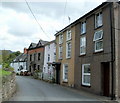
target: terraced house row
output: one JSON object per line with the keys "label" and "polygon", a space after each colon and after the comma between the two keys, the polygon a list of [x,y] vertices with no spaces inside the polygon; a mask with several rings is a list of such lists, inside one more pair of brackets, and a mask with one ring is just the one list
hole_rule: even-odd
{"label": "terraced house row", "polygon": [[120,97],[120,54],[119,56],[120,48],[120,20],[117,18],[120,18],[120,2],[115,3],[105,2],[100,5],[74,22],[69,25],[57,33],[55,34],[56,38],[56,70],[58,71],[59,79],[58,78],[60,84],[73,87],[94,93],[100,95],[116,97]]}
{"label": "terraced house row", "polygon": [[95,94],[106,96],[111,96],[113,100],[113,98],[119,98],[120,96],[120,53],[119,55],[120,49],[120,19],[119,21],[120,15],[120,2],[105,2],[100,5],[80,18],[61,30],[55,34],[55,40],[50,42],[45,41],[41,40],[37,44],[33,43],[31,43],[27,51],[27,68],[30,72],[34,73],[35,70],[39,70],[43,73],[39,76],[43,79],[48,80],[54,80],[55,83],[62,85],[73,87],[77,89],[81,89]]}

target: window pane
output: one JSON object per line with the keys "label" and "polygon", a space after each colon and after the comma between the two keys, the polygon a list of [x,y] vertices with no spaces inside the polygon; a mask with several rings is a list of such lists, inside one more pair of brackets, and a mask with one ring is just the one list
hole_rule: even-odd
{"label": "window pane", "polygon": [[81,39],[80,37],[80,54],[87,52],[86,51],[86,37],[82,37]]}
{"label": "window pane", "polygon": [[102,41],[97,41],[96,44],[95,50],[99,50],[103,49],[103,41],[101,40]]}
{"label": "window pane", "polygon": [[90,65],[84,65],[84,73],[90,73]]}
{"label": "window pane", "polygon": [[68,65],[64,65],[64,79],[67,80],[68,78]]}
{"label": "window pane", "polygon": [[70,40],[71,38],[71,30],[68,30],[67,33],[67,40]]}
{"label": "window pane", "polygon": [[89,84],[90,84],[90,75],[84,75],[84,81],[82,82]]}
{"label": "window pane", "polygon": [[85,85],[90,85],[90,64],[83,64],[82,67],[82,84]]}
{"label": "window pane", "polygon": [[80,53],[85,53],[86,51],[85,52],[85,47],[80,47]]}
{"label": "window pane", "polygon": [[96,27],[102,26],[102,12],[101,12],[97,14],[96,17]]}
{"label": "window pane", "polygon": [[63,35],[61,35],[63,34],[59,35],[59,44],[63,43]]}
{"label": "window pane", "polygon": [[67,57],[70,57],[71,55],[71,42],[69,42],[68,44],[67,42],[67,48],[66,46],[67,55],[66,53]]}
{"label": "window pane", "polygon": [[59,57],[61,60],[62,56],[62,46],[60,46],[59,49]]}
{"label": "window pane", "polygon": [[81,34],[85,33],[86,31],[86,22],[82,22],[81,25]]}
{"label": "window pane", "polygon": [[101,39],[102,39],[103,35],[103,30],[102,30],[95,32],[94,37],[94,41]]}

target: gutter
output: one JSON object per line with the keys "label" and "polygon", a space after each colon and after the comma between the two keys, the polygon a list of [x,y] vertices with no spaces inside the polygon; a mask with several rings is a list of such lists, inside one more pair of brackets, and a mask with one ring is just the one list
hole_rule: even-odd
{"label": "gutter", "polygon": [[111,100],[116,100],[115,93],[115,84],[114,86],[115,82],[115,78],[114,80],[115,72],[115,68],[114,64],[115,60],[115,35],[114,34],[112,20],[113,22],[112,13],[112,7],[113,3],[111,3],[110,6],[110,22],[111,36],[111,70],[112,68],[111,73],[111,78],[112,76],[111,80],[112,78],[111,83]]}

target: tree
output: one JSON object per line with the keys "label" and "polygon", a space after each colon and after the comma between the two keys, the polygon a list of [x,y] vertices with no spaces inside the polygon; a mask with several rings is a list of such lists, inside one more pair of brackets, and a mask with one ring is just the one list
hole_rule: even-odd
{"label": "tree", "polygon": [[9,51],[5,50],[3,50],[2,53],[2,62],[3,68],[9,68],[10,67],[10,63],[19,55],[21,54],[20,51],[10,53]]}

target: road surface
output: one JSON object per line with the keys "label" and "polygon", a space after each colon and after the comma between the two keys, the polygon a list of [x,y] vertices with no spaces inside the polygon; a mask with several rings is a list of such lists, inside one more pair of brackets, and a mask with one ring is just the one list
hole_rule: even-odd
{"label": "road surface", "polygon": [[[101,102],[96,99],[89,96],[84,95],[79,91],[66,87],[65,87],[55,84],[48,83],[40,80],[33,79],[30,77],[18,76],[16,77],[17,85],[17,90],[16,94],[8,101],[86,101],[84,102],[79,102],[82,103],[104,103],[102,102]],[[90,101],[92,102],[89,102]]]}

